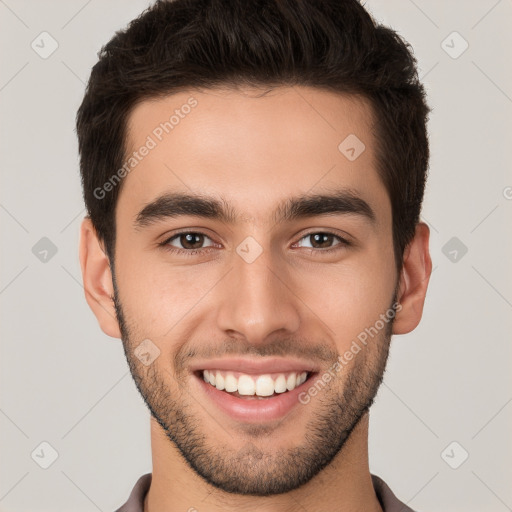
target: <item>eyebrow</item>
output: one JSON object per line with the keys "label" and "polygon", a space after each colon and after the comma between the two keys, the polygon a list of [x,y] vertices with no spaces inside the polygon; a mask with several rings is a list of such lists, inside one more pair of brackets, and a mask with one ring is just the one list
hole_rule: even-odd
{"label": "eyebrow", "polygon": [[[225,199],[186,193],[165,193],[144,206],[137,215],[134,225],[137,230],[161,221],[182,216],[193,216],[220,221],[229,224],[235,224],[239,215],[236,211]],[[329,193],[299,196],[287,199],[276,208],[272,217],[274,222],[278,223],[291,221],[321,215],[336,215],[343,214],[356,215],[362,217],[374,228],[377,222],[375,212],[367,202],[357,195],[355,191],[348,189],[344,189]]]}

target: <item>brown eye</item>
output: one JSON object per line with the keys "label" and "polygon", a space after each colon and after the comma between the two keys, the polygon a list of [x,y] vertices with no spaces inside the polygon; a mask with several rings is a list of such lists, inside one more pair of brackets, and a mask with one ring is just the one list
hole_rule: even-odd
{"label": "brown eye", "polygon": [[[166,241],[165,244],[183,250],[193,250],[202,249],[213,245],[210,238],[205,235],[201,233],[195,232],[185,232],[173,236],[173,237]],[[203,245],[207,242],[209,242],[207,245]]]}
{"label": "brown eye", "polygon": [[326,233],[318,233],[311,235],[309,235],[313,248],[326,248],[331,247],[334,239],[333,235]]}
{"label": "brown eye", "polygon": [[[317,232],[315,233],[311,233],[307,235],[302,238],[298,245],[301,247],[306,247],[314,249],[329,249],[339,245],[349,245],[346,241],[340,237],[331,233],[325,232]],[[300,243],[304,240],[309,241],[309,244],[305,243]],[[336,241],[337,239],[337,243],[333,243]]]}
{"label": "brown eye", "polygon": [[196,249],[200,248],[204,242],[204,236],[200,234],[192,233],[180,235],[179,240],[182,245],[184,249]]}

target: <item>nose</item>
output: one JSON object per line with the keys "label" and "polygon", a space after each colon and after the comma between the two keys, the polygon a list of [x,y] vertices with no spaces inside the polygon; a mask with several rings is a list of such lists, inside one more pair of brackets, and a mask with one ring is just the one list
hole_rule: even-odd
{"label": "nose", "polygon": [[218,298],[220,302],[217,318],[218,327],[228,336],[243,338],[248,344],[257,345],[263,343],[272,335],[289,336],[298,331],[300,324],[300,312],[299,308],[300,300],[293,294],[293,285],[289,276],[273,264],[271,255],[269,250],[265,250],[255,261],[249,263],[235,254],[233,258],[233,268],[226,277]]}

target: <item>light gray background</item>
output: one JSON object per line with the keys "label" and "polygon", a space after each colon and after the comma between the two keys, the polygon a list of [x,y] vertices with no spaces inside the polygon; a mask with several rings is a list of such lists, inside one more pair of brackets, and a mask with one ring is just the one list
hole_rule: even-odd
{"label": "light gray background", "polygon": [[[129,375],[120,341],[104,336],[84,299],[77,250],[80,221],[84,214],[79,177],[74,120],[91,67],[102,44],[147,6],[148,1],[70,1],[0,0],[1,69],[0,74],[0,138],[1,172],[0,217],[2,233],[0,291],[1,310],[0,483],[0,508],[2,512],[112,511],[125,501],[137,478],[151,469],[148,413]],[[511,0],[449,1],[371,0],[366,5],[379,21],[389,24],[412,44],[434,109],[429,126],[432,154],[429,180],[422,217],[431,226],[431,251],[434,267],[421,325],[412,334],[394,337],[388,369],[371,416],[370,447],[371,471],[383,477],[401,499],[419,511],[512,511],[512,388],[511,384],[512,262],[512,183],[510,146],[512,141]],[[60,46],[45,60],[31,48],[32,40],[42,46],[40,33],[47,30]],[[42,237],[48,237],[58,251],[44,263],[31,250]],[[454,236],[469,249],[454,262],[453,246],[445,246]],[[46,470],[36,464],[51,455],[45,440],[58,452],[58,459]],[[470,44],[467,50],[455,59],[464,44],[455,31]],[[467,450],[469,457],[457,470],[448,466],[459,464]]]}

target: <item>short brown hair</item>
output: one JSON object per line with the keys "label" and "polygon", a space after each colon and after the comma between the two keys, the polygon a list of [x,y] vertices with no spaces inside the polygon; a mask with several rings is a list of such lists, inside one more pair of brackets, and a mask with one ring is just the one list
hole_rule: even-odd
{"label": "short brown hair", "polygon": [[89,215],[100,239],[104,242],[112,266],[114,259],[115,233],[115,209],[122,183],[100,199],[95,192],[124,164],[127,118],[135,105],[144,100],[194,88],[254,86],[267,88],[302,85],[340,93],[356,94],[369,99],[375,117],[377,169],[390,197],[393,220],[393,243],[397,270],[401,269],[404,249],[413,237],[419,218],[427,174],[429,151],[426,124],[429,110],[424,89],[418,78],[415,59],[409,45],[393,30],[377,24],[357,0],[159,0],[118,33],[99,51],[99,60],[92,70],[83,101],[77,113],[77,129],[84,200]]}

